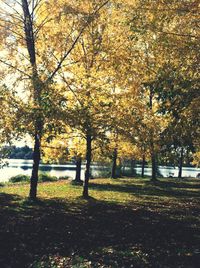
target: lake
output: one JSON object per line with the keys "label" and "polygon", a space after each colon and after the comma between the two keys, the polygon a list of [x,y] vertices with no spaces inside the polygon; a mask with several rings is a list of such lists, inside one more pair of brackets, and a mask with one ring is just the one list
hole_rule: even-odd
{"label": "lake", "polygon": [[[30,176],[32,167],[32,160],[11,159],[7,160],[8,165],[0,169],[0,182],[4,182],[8,181],[10,177],[15,176],[21,174]],[[50,165],[42,164],[40,166],[40,172],[44,172],[49,174],[49,175],[58,177],[67,176],[71,177],[73,180],[75,177],[75,166],[72,162],[72,164],[60,165],[54,164]],[[178,176],[178,167],[160,166],[159,170],[163,177],[167,177],[171,174],[174,178]],[[108,173],[110,169],[108,166],[98,166],[92,165],[91,170],[92,176],[96,177],[99,176],[103,176],[103,174]],[[183,177],[196,177],[199,172],[200,174],[200,168],[184,167],[182,174]],[[145,176],[151,176],[151,169],[148,165],[145,168]],[[141,166],[136,164],[135,170],[138,175],[142,174],[141,173]],[[81,176],[84,177],[84,166],[82,166]]]}

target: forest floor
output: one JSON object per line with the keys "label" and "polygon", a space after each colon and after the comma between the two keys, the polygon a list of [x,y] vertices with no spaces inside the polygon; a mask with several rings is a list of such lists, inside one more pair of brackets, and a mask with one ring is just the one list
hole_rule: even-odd
{"label": "forest floor", "polygon": [[11,185],[0,187],[0,268],[18,268],[33,267],[58,268],[70,267],[77,268],[114,267],[118,268],[129,267],[138,268],[142,267],[163,268],[192,268],[199,267],[200,261],[200,179],[161,179],[157,184],[152,184],[146,179],[131,179],[123,178],[114,180],[108,179],[95,179],[90,182],[90,195],[93,197],[86,201],[81,198],[82,186],[72,186],[68,181],[62,181],[47,183],[40,183],[38,189],[38,201],[34,203],[26,199],[29,189],[29,185]]}

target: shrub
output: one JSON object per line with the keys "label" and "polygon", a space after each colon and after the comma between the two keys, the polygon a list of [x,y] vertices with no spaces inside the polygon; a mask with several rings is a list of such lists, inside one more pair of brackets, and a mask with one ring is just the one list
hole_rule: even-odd
{"label": "shrub", "polygon": [[[18,175],[11,177],[9,180],[9,182],[13,183],[24,182],[29,182],[30,180],[30,176],[24,175]],[[50,182],[57,181],[58,179],[58,178],[54,176],[50,176],[50,175],[45,173],[41,173],[40,175],[39,173],[38,181],[41,182]]]}
{"label": "shrub", "polygon": [[83,181],[79,181],[73,180],[71,181],[71,185],[78,186],[82,186],[83,185]]}
{"label": "shrub", "polygon": [[67,180],[72,179],[68,176],[63,176],[59,177],[59,180]]}
{"label": "shrub", "polygon": [[56,181],[59,179],[55,176],[50,176],[50,175],[46,173],[43,173],[39,174],[39,176],[38,181],[41,182],[51,182]]}
{"label": "shrub", "polygon": [[9,179],[9,182],[13,183],[22,182],[28,182],[30,179],[30,177],[26,175],[20,175],[22,174],[14,176]]}

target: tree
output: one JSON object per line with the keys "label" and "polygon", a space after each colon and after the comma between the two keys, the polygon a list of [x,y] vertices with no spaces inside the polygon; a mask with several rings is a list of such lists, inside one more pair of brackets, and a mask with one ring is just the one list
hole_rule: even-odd
{"label": "tree", "polygon": [[[160,151],[159,146],[155,150],[157,135],[162,133],[167,126],[167,122],[173,120],[169,111],[165,113],[161,111],[165,107],[165,103],[169,106],[174,102],[181,104],[185,109],[187,106],[185,100],[192,97],[192,91],[186,93],[184,83],[191,80],[195,81],[197,77],[196,66],[197,55],[199,47],[198,37],[198,25],[194,23],[198,15],[198,5],[197,1],[172,1],[167,6],[165,1],[152,1],[140,0],[129,15],[130,21],[130,25],[132,32],[132,50],[136,52],[140,66],[137,70],[141,73],[141,69],[143,69],[143,75],[141,78],[148,92],[143,94],[145,98],[149,95],[146,103],[149,108],[154,113],[148,121],[149,128],[148,133],[150,145],[152,168],[152,179],[156,179],[156,154]],[[165,87],[165,94],[171,97],[164,101],[163,97],[162,83],[159,79],[160,75],[164,77],[164,85],[173,79],[172,87]],[[160,122],[159,117],[162,117],[166,123],[160,125],[162,132],[158,127],[156,133],[154,128],[156,116]],[[178,88],[189,95],[184,99],[183,95],[177,94],[177,82],[182,85],[182,89]],[[184,79],[181,83],[177,78],[183,75]],[[174,117],[174,122],[178,123],[178,119]],[[175,96],[175,102],[171,99]],[[174,71],[169,73],[169,69]],[[154,108],[152,105],[152,100],[154,103]],[[175,109],[179,109],[177,104]],[[185,129],[187,128],[185,124]]]}
{"label": "tree", "polygon": [[44,1],[24,0],[12,3],[7,0],[1,0],[1,23],[3,27],[4,45],[5,57],[0,58],[0,62],[8,69],[8,73],[14,72],[18,72],[17,78],[21,81],[22,79],[27,78],[26,83],[26,88],[29,88],[28,98],[32,105],[33,117],[32,135],[34,139],[33,167],[32,171],[30,192],[29,197],[35,200],[37,193],[38,172],[41,155],[41,141],[45,128],[48,110],[46,106],[46,97],[50,95],[52,84],[57,74],[67,60],[80,38],[84,31],[93,20],[97,18],[100,11],[109,1],[98,1],[98,4],[93,6],[95,8],[88,10],[88,2],[85,7],[83,1],[79,1],[75,4],[68,1]]}
{"label": "tree", "polygon": [[[86,165],[85,178],[83,188],[83,195],[86,199],[88,196],[88,189],[90,173],[90,167],[92,159],[93,145],[95,141],[100,140],[100,141],[104,140],[107,132],[111,130],[110,121],[112,111],[113,89],[115,84],[118,68],[115,67],[119,65],[119,59],[116,55],[120,53],[123,55],[123,49],[121,51],[120,46],[123,48],[124,39],[118,33],[122,33],[122,29],[120,26],[120,16],[116,16],[119,12],[119,7],[112,6],[104,9],[99,16],[98,20],[93,21],[81,37],[79,42],[69,57],[74,62],[73,67],[68,68],[68,66],[64,67],[61,76],[66,86],[63,90],[63,95],[68,97],[68,108],[66,112],[69,112],[64,119],[66,123],[70,125],[73,129],[78,130],[82,135],[86,142]],[[116,37],[120,41],[116,44]],[[95,2],[91,4],[92,6]],[[112,14],[112,16],[107,15]]]}

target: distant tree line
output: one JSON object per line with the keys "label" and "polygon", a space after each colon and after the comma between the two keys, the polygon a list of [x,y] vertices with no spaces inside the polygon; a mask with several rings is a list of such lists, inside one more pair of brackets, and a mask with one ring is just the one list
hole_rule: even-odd
{"label": "distant tree line", "polygon": [[31,148],[27,146],[20,147],[12,146],[6,146],[1,150],[5,152],[3,154],[7,157],[5,158],[14,159],[32,159],[33,152]]}

